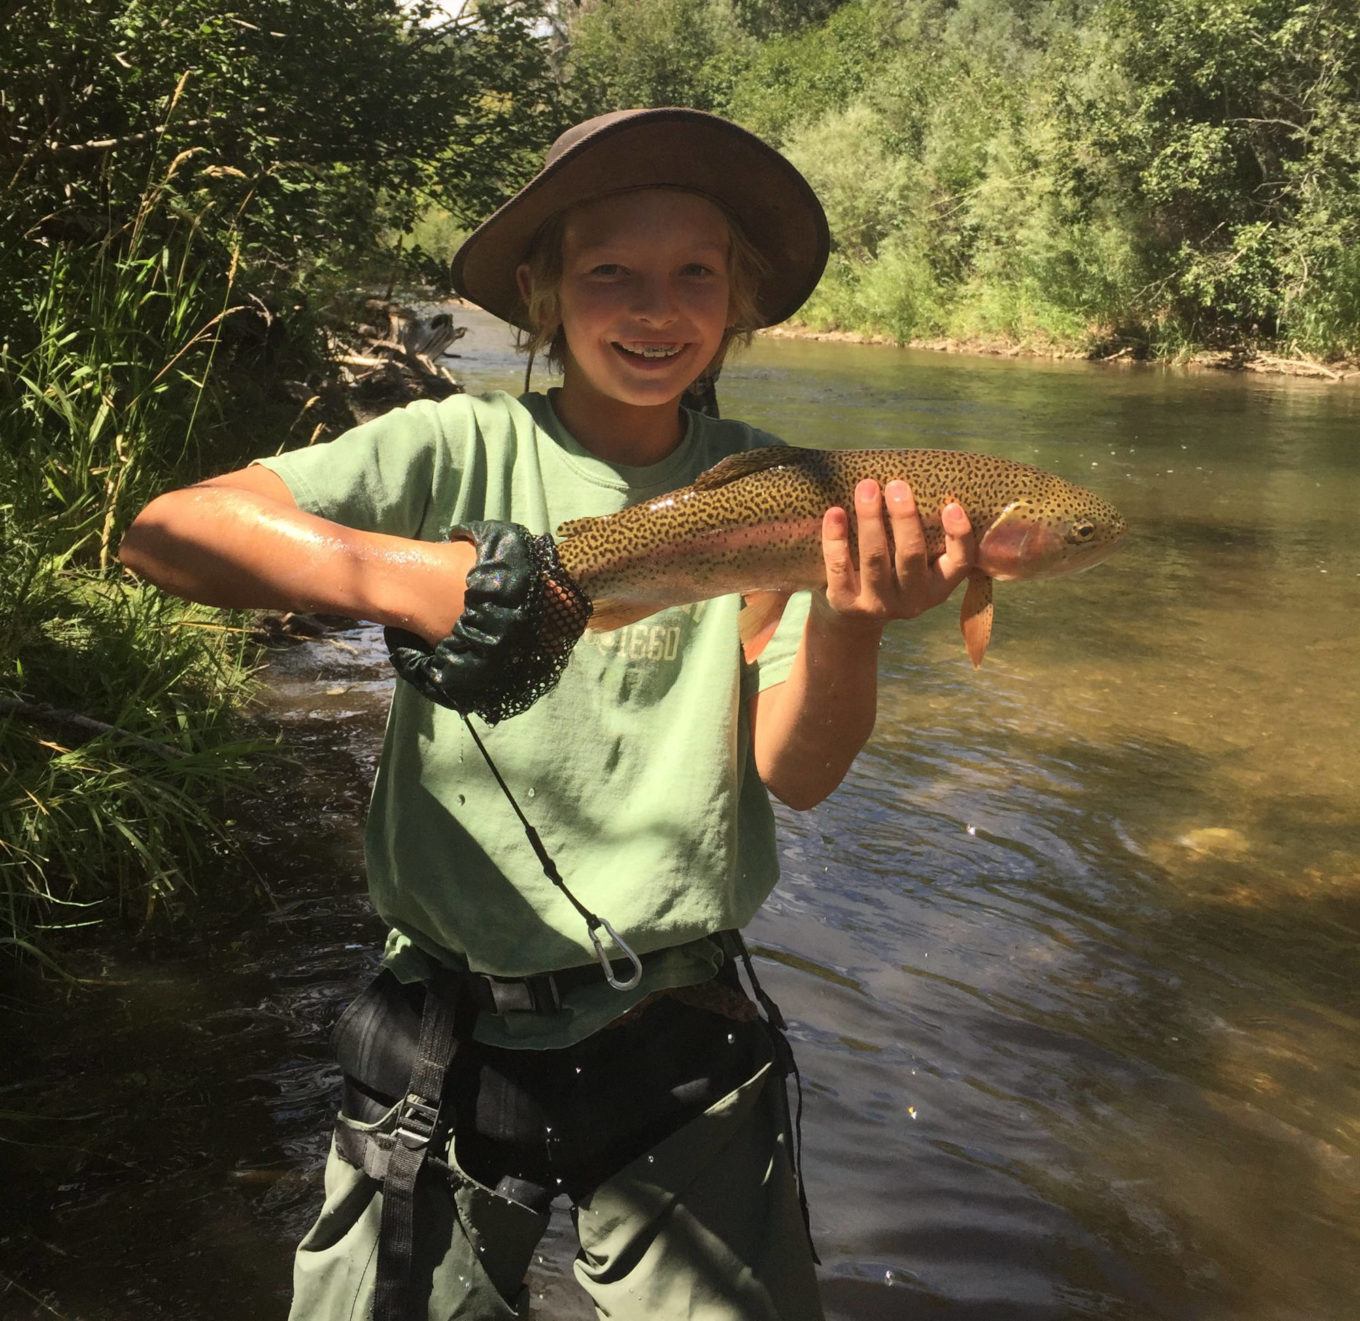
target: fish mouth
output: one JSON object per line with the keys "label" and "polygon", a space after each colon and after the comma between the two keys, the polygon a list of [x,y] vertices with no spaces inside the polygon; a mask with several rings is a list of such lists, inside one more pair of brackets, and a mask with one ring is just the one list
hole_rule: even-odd
{"label": "fish mouth", "polygon": [[674,358],[683,352],[687,346],[683,343],[669,342],[663,343],[636,341],[612,341],[612,347],[626,357],[645,362],[664,361]]}

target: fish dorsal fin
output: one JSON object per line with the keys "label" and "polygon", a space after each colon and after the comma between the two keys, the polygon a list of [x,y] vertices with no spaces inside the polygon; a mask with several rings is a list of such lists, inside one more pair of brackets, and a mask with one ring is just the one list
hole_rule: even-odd
{"label": "fish dorsal fin", "polygon": [[587,516],[564,521],[557,528],[555,534],[559,542],[583,533],[602,521],[602,516]]}
{"label": "fish dorsal fin", "polygon": [[694,490],[712,490],[754,473],[788,465],[800,461],[799,449],[787,446],[769,446],[730,455],[699,475],[692,484]]}

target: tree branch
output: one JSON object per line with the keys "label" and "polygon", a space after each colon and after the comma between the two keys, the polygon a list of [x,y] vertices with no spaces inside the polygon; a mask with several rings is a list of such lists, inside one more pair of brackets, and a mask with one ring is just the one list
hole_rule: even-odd
{"label": "tree branch", "polygon": [[13,715],[35,725],[78,730],[88,738],[109,735],[170,759],[183,759],[187,754],[183,750],[161,743],[71,710],[26,702],[18,698],[0,697],[0,714]]}

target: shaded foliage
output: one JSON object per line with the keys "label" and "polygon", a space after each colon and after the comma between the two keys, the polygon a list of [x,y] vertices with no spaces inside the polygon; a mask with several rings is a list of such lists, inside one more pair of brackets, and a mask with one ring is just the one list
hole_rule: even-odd
{"label": "shaded foliage", "polygon": [[[209,0],[20,0],[10,6],[0,108],[0,194],[10,233],[36,240],[103,239],[131,223],[147,188],[178,158],[174,186],[186,214],[211,208],[220,221],[203,229],[202,241],[210,247],[217,229],[239,220],[234,236],[249,280],[267,287],[291,282],[320,262],[339,263],[371,252],[387,228],[407,228],[432,195],[460,217],[478,216],[524,176],[556,127],[555,83],[534,30],[535,10],[516,4],[489,4],[434,26],[390,0],[243,0],[226,11]],[[32,265],[32,249],[6,252],[18,272]]]}
{"label": "shaded foliage", "polygon": [[1092,104],[1090,139],[1139,208],[1144,240],[1166,277],[1171,309],[1187,324],[1210,335],[1259,335],[1296,341],[1313,350],[1355,349],[1360,318],[1360,172],[1360,11],[1347,2],[1293,3],[1288,0],[1116,0],[1108,20],[1127,35],[1112,48],[1112,57],[1127,81],[1128,93],[1118,103]]}
{"label": "shaded foliage", "polygon": [[[11,0],[0,65],[0,708],[0,948],[35,950],[43,929],[106,915],[164,912],[204,855],[223,840],[217,821],[224,795],[252,776],[234,710],[249,686],[249,656],[238,628],[124,579],[114,558],[123,527],[154,494],[311,435],[322,356],[315,309],[335,283],[380,261],[390,270],[393,235],[404,236],[433,200],[457,220],[482,214],[531,171],[560,123],[559,91],[533,5],[489,2],[450,18],[391,0],[238,0],[228,9],[200,0]],[[448,257],[404,244],[407,268],[441,268]],[[259,382],[286,375],[304,394],[269,393]]]}

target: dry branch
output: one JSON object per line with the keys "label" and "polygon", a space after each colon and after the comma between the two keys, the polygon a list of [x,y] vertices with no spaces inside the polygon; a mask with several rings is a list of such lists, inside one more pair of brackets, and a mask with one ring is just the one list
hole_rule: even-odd
{"label": "dry branch", "polygon": [[16,698],[0,697],[0,715],[13,715],[35,725],[81,732],[86,740],[101,736],[110,736],[168,758],[179,759],[187,755],[184,751],[150,739],[72,710],[54,707],[44,704],[26,702]]}

